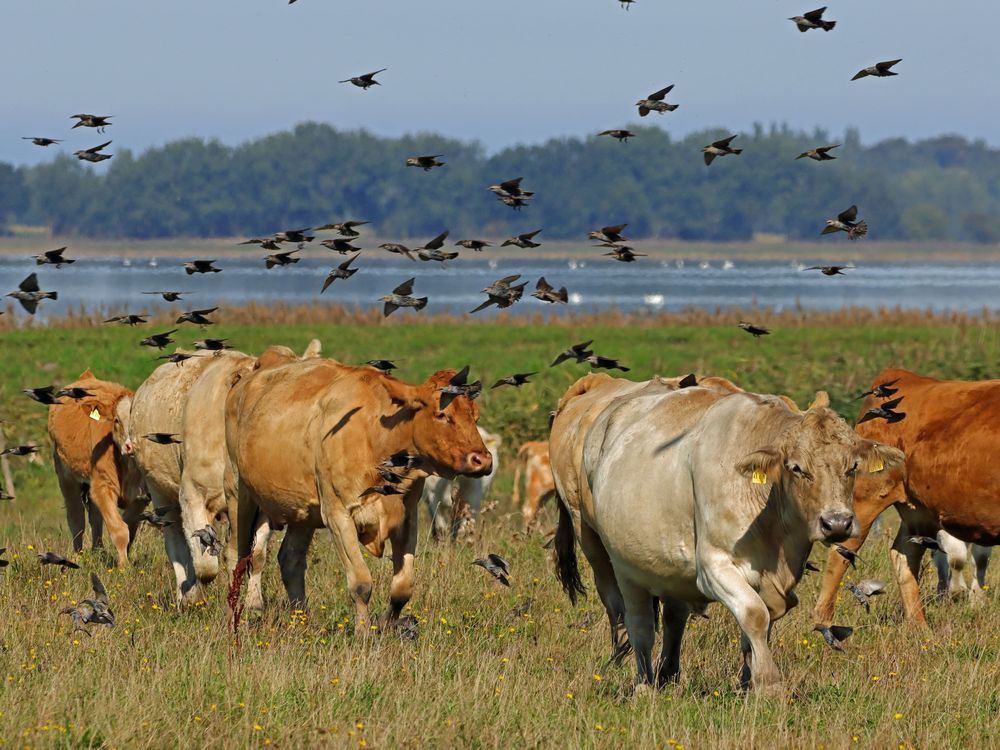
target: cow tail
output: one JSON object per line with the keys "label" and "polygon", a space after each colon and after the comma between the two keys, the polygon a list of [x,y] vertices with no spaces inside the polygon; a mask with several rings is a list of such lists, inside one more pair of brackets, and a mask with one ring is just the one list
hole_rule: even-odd
{"label": "cow tail", "polygon": [[576,551],[576,541],[572,515],[564,500],[560,496],[558,500],[559,510],[559,519],[554,540],[557,576],[564,590],[572,603],[576,604],[578,594],[585,594],[585,589],[580,576]]}

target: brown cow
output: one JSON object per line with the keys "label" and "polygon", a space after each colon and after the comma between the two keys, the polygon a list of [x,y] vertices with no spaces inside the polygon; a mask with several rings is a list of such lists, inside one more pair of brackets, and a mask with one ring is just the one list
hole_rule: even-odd
{"label": "brown cow", "polygon": [[138,472],[123,450],[126,437],[126,423],[133,392],[118,384],[97,380],[88,368],[78,380],[65,386],[86,389],[91,395],[78,399],[63,398],[61,403],[49,406],[48,429],[53,445],[54,463],[66,510],[67,519],[76,553],[82,549],[85,526],[85,507],[90,519],[92,544],[95,549],[102,546],[102,528],[106,525],[117,553],[118,565],[127,566],[129,548],[139,522],[139,515],[145,503],[140,498],[140,481]]}
{"label": "brown cow", "polygon": [[524,476],[525,494],[522,512],[526,531],[532,527],[542,504],[555,495],[555,487],[550,464],[548,441],[527,441],[519,448],[516,460],[512,501],[515,507],[520,504],[521,480]]}
{"label": "brown cow", "polygon": [[[934,537],[940,528],[964,541],[988,546],[1000,543],[1000,466],[992,459],[1000,417],[1000,380],[967,382],[936,380],[901,369],[891,368],[879,373],[872,386],[894,380],[895,398],[903,397],[897,409],[907,416],[892,425],[880,418],[856,425],[860,436],[895,446],[906,454],[905,464],[891,472],[859,479],[854,490],[855,509],[861,529],[860,536],[843,544],[854,551],[862,545],[875,519],[891,505],[895,505],[902,522],[890,552],[902,593],[905,615],[919,623],[926,623],[920,600],[918,579],[924,548],[907,540],[913,535]],[[814,616],[817,624],[830,625],[833,617],[837,591],[848,561],[831,550]],[[860,415],[883,401],[870,395],[862,405]]]}
{"label": "brown cow", "polygon": [[[238,501],[239,555],[244,556],[266,539],[265,526],[288,527],[278,555],[284,586],[293,605],[304,604],[306,553],[316,528],[330,527],[356,609],[356,631],[367,632],[372,578],[363,558],[362,546],[381,556],[386,539],[391,543],[394,573],[391,584],[390,602],[380,622],[393,622],[411,597],[418,514],[424,476],[428,474],[483,476],[491,471],[492,459],[476,428],[478,406],[462,395],[440,409],[440,390],[456,373],[452,370],[439,371],[422,384],[413,386],[370,368],[350,367],[329,359],[266,365],[243,377],[230,392],[227,402],[226,436],[229,459],[226,484],[227,500]],[[419,459],[418,470],[409,472],[400,495],[363,494],[370,486],[382,484],[375,469],[380,462],[403,451]],[[246,606],[261,606],[250,591]]]}

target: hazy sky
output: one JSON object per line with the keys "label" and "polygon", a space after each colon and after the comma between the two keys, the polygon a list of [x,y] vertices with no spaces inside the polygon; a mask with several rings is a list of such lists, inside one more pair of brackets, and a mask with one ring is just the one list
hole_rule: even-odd
{"label": "hazy sky", "polygon": [[[639,121],[633,102],[670,82],[677,85],[669,100],[682,106],[675,112],[645,119],[679,135],[714,125],[738,131],[757,123],[783,122],[809,131],[818,124],[835,133],[857,125],[865,143],[896,134],[914,138],[954,132],[1000,145],[997,45],[1000,5],[996,0],[906,0],[832,1],[825,17],[839,22],[834,31],[799,33],[787,17],[813,9],[813,0],[722,0],[718,2],[638,0],[627,13],[613,0],[301,0],[290,6],[281,0],[30,0],[4,3],[0,15],[4,105],[0,125],[0,160],[23,164],[53,157],[53,149],[36,148],[19,136],[65,137],[71,150],[101,143],[101,136],[83,127],[71,132],[69,115],[79,112],[114,115],[113,148],[141,149],[185,136],[200,135],[232,144],[311,120],[390,135],[425,130],[482,142],[490,149],[557,136],[582,135]],[[898,78],[849,81],[853,73],[871,63],[901,57]],[[383,67],[382,86],[363,91],[337,80]]]}

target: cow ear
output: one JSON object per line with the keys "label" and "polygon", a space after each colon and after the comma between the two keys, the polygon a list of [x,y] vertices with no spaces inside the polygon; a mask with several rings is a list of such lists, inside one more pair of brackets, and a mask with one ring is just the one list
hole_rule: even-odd
{"label": "cow ear", "polygon": [[904,453],[896,448],[869,440],[863,440],[859,453],[859,467],[862,473],[874,474],[903,464],[905,457]]}
{"label": "cow ear", "polygon": [[319,358],[323,349],[321,343],[318,339],[312,339],[304,351],[301,358],[304,360],[309,359]]}
{"label": "cow ear", "polygon": [[781,452],[775,449],[767,448],[753,452],[742,459],[736,466],[736,470],[742,475],[749,478],[756,484],[763,484],[767,482],[774,482],[780,479],[784,462]]}
{"label": "cow ear", "polygon": [[820,390],[816,392],[815,396],[812,402],[807,409],[827,408],[830,404],[829,394],[825,391]]}
{"label": "cow ear", "polygon": [[383,387],[394,405],[401,406],[410,410],[416,411],[427,405],[423,396],[421,387],[405,383],[389,376],[382,376],[380,380]]}
{"label": "cow ear", "polygon": [[79,376],[78,380],[96,379],[89,367]]}

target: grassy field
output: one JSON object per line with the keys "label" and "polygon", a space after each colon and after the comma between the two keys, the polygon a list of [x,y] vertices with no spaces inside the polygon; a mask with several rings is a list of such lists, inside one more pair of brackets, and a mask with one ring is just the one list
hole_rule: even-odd
{"label": "grassy field", "polygon": [[[546,368],[556,352],[590,337],[599,353],[622,358],[636,379],[694,371],[728,376],[748,389],[787,393],[804,405],[816,389],[829,390],[835,409],[853,418],[852,399],[883,366],[900,365],[943,377],[996,377],[1000,336],[991,321],[906,315],[788,317],[772,320],[774,335],[757,341],[717,317],[683,316],[550,326],[533,323],[463,325],[441,318],[428,325],[325,323],[320,313],[272,317],[288,323],[260,326],[251,309],[212,330],[247,352],[278,342],[300,349],[317,336],[328,355],[351,363],[378,356],[399,358],[401,378],[414,381],[439,368],[473,363],[473,375],[487,382],[512,372],[543,371],[525,389],[484,392],[481,422],[505,438],[494,510],[483,517],[478,538],[453,546],[421,541],[417,563],[418,585],[410,610],[420,619],[420,640],[405,643],[390,635],[352,637],[349,601],[328,534],[316,535],[307,576],[311,607],[307,614],[282,607],[276,565],[268,571],[269,608],[261,621],[243,625],[238,646],[222,622],[223,586],[214,585],[207,605],[182,616],[172,606],[172,580],[157,532],[142,528],[129,570],[111,569],[107,551],[83,553],[80,572],[39,569],[35,552],[71,550],[60,498],[46,450],[37,463],[12,459],[18,499],[0,503],[0,542],[12,564],[0,573],[0,747],[254,747],[684,748],[707,747],[993,747],[1000,730],[1000,605],[989,591],[986,607],[928,602],[929,630],[904,625],[886,551],[892,528],[869,542],[858,576],[890,581],[889,592],[867,614],[846,595],[836,621],[858,628],[842,655],[826,648],[809,615],[820,582],[814,574],[798,589],[803,605],[775,626],[775,655],[791,689],[785,699],[742,694],[737,688],[738,633],[731,615],[717,605],[688,628],[680,685],[651,697],[631,697],[633,665],[609,666],[607,628],[595,593],[574,610],[557,587],[540,532],[525,536],[509,502],[511,457],[521,439],[544,436],[548,411],[584,367]],[[97,375],[136,387],[155,365],[152,353],[135,345],[148,329],[87,328],[66,320],[67,327],[0,332],[0,417],[8,444],[34,441],[46,447],[45,409],[21,396],[20,388],[70,381],[89,365]],[[93,638],[77,633],[57,611],[89,593],[88,570],[98,571],[109,591],[118,626],[93,628]],[[513,586],[505,590],[469,563],[490,550],[513,562]],[[390,563],[371,559],[378,610],[386,601]],[[548,508],[540,528],[552,528],[555,516]],[[182,344],[203,335],[190,328]],[[531,599],[525,615],[510,611]]]}

